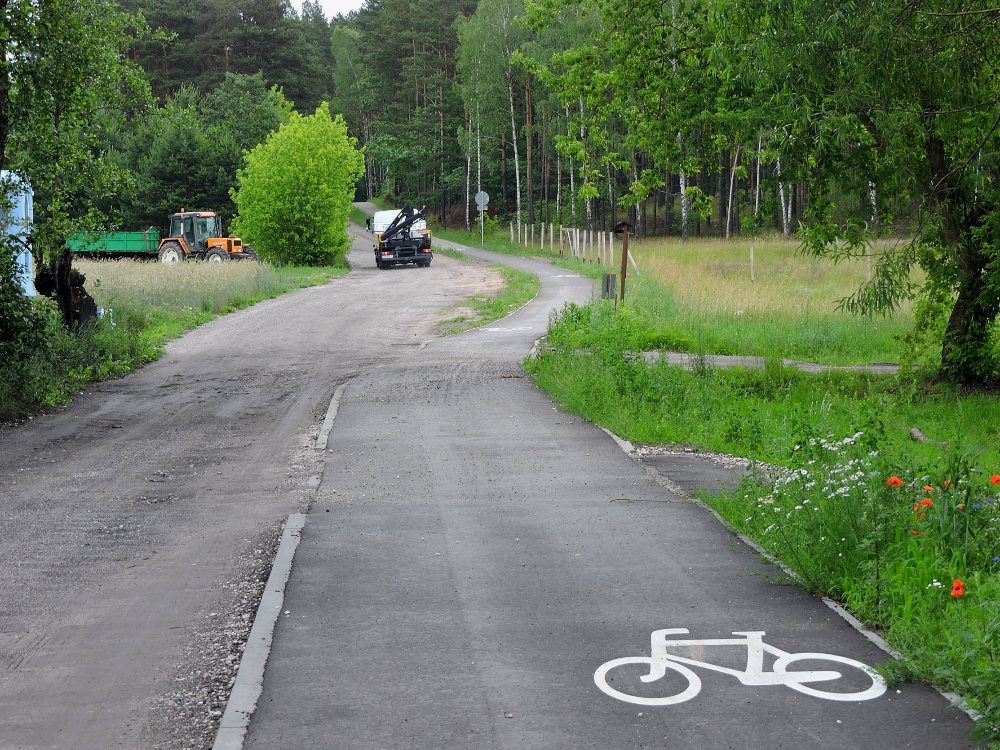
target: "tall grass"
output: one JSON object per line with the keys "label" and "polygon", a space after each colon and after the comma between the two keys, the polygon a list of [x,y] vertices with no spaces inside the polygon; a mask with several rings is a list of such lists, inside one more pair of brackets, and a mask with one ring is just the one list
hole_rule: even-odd
{"label": "tall grass", "polygon": [[[707,241],[649,240],[634,244],[632,251],[642,274],[632,280],[635,303],[652,318],[669,319],[702,350],[710,353],[776,356],[840,365],[899,361],[901,346],[899,338],[912,328],[912,307],[907,301],[892,317],[863,318],[838,310],[838,301],[852,294],[867,280],[865,259],[834,263],[827,259],[804,256],[797,251],[798,243],[780,238],[762,240]],[[753,281],[750,272],[750,246],[753,250]]]}
{"label": "tall grass", "polygon": [[[546,346],[526,367],[561,405],[633,441],[643,443],[680,443],[746,456],[789,468],[783,474],[746,478],[737,490],[704,496],[707,503],[797,571],[805,588],[842,600],[861,620],[881,629],[905,658],[891,667],[896,677],[924,679],[964,695],[985,718],[976,727],[981,736],[1000,741],[1000,541],[1000,398],[989,392],[967,392],[940,385],[857,372],[810,375],[768,359],[763,370],[697,368],[692,371],[635,356],[639,350],[679,348],[688,345],[680,315],[661,319],[640,304],[615,310],[609,301],[567,307],[550,323]],[[909,437],[909,427],[920,426],[934,442],[914,443]]]}
{"label": "tall grass", "polygon": [[338,273],[338,269],[289,267],[277,268],[265,263],[241,262],[218,263],[186,262],[169,265],[125,259],[119,260],[100,260],[76,259],[73,266],[87,276],[87,288],[99,306],[146,306],[156,308],[179,310],[191,309],[212,312],[243,306],[253,300],[264,299],[300,286],[307,280],[316,283]]}
{"label": "tall grass", "polygon": [[[629,263],[627,298],[649,321],[669,321],[685,340],[685,349],[705,353],[782,357],[836,365],[899,362],[902,347],[901,338],[913,327],[912,303],[906,301],[892,316],[869,318],[854,316],[839,309],[839,301],[856,292],[867,279],[867,265],[863,258],[839,262],[803,255],[798,251],[799,243],[776,235],[745,240],[654,238],[630,241],[630,251],[640,272]],[[558,265],[598,279],[603,272],[620,270],[621,236],[614,238],[615,259],[610,259],[605,243],[604,263],[570,257],[568,245],[560,256],[558,240],[541,248],[537,232],[534,243],[510,242],[509,227],[502,226],[486,235],[484,248],[506,254],[552,260]],[[436,236],[479,247],[479,233],[435,228]],[[751,281],[750,247],[754,249],[753,276]],[[932,360],[938,352],[926,353]]]}

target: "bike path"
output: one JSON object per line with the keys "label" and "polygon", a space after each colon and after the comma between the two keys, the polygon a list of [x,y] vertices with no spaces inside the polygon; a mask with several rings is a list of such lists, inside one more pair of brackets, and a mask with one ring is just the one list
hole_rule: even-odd
{"label": "bike path", "polygon": [[[624,657],[649,657],[653,630],[686,627],[691,633],[670,639],[733,639],[732,631],[764,631],[763,642],[784,652],[832,654],[874,665],[887,657],[815,597],[771,581],[776,573],[703,510],[668,493],[601,431],[578,417],[560,412],[525,376],[519,364],[559,299],[586,299],[590,283],[533,260],[509,259],[511,264],[540,273],[542,294],[520,312],[480,330],[433,342],[401,364],[379,368],[353,381],[344,393],[330,439],[322,483],[297,552],[256,712],[249,727],[246,748],[565,748],[968,748],[969,720],[926,685],[906,685],[865,702],[835,701],[803,694],[782,685],[747,686],[733,676],[690,665],[702,684],[696,695],[676,705],[648,706],[618,700],[597,687],[593,674],[604,662]],[[690,683],[675,668],[647,686],[641,665],[610,672],[608,685],[627,695],[662,697],[690,690]],[[690,659],[743,671],[747,647],[697,646],[673,651]],[[864,674],[845,666],[843,679],[821,685],[830,690],[860,691],[872,683]],[[788,668],[831,670],[830,663],[798,662]],[[773,654],[761,664],[764,674],[776,670]]]}

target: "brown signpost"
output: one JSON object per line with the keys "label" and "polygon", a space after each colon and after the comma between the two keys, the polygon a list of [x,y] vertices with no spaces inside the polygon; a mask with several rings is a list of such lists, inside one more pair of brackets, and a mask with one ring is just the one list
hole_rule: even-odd
{"label": "brown signpost", "polygon": [[624,304],[627,267],[629,233],[632,228],[627,222],[622,222],[612,229],[616,233],[621,233],[623,236],[622,251],[621,270],[620,299]]}

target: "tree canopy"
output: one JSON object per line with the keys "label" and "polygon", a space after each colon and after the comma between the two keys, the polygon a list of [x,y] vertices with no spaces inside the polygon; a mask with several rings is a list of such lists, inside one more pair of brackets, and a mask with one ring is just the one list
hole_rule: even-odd
{"label": "tree canopy", "polygon": [[309,118],[292,113],[287,123],[247,154],[246,167],[238,172],[238,185],[233,191],[233,198],[239,211],[232,228],[265,259],[275,262],[307,265],[330,264],[343,257],[349,246],[347,228],[356,182],[363,172],[363,159],[340,114],[331,119],[328,104],[323,104]]}

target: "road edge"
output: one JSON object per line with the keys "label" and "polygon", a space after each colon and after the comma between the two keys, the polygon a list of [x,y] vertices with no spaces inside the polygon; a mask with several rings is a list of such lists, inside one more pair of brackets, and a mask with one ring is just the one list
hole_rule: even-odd
{"label": "road edge", "polygon": [[[781,561],[762,547],[750,537],[742,533],[714,509],[695,496],[674,491],[674,493],[711,514],[722,526],[766,560],[777,567],[785,574],[794,580],[799,581],[799,576]],[[869,629],[839,603],[825,596],[820,599],[853,628],[874,645],[894,659],[902,658],[902,654],[890,646],[881,636]],[[983,715],[969,706],[965,698],[956,693],[931,685],[932,688],[948,701],[950,705],[962,711],[974,721],[979,721]],[[629,457],[642,465],[648,473],[662,477],[658,470],[642,461],[640,457],[633,455],[633,447],[631,443],[621,438],[611,431],[598,425],[601,430],[611,437],[623,452]]]}
{"label": "road edge", "polygon": [[339,409],[339,404],[344,391],[351,381],[349,380],[338,386],[334,392],[319,434],[317,438],[316,447],[319,450],[326,450],[330,433],[332,430],[333,424]]}
{"label": "road edge", "polygon": [[285,587],[290,574],[293,560],[306,520],[306,514],[294,513],[288,516],[266,586],[258,607],[230,696],[211,750],[242,750],[248,726],[262,691],[265,668],[271,649],[275,625],[283,604]]}

